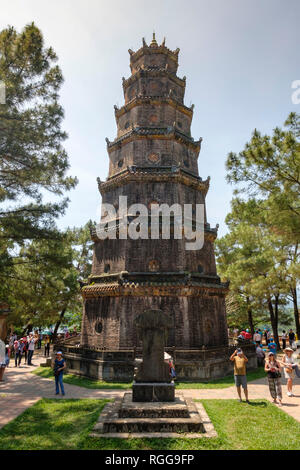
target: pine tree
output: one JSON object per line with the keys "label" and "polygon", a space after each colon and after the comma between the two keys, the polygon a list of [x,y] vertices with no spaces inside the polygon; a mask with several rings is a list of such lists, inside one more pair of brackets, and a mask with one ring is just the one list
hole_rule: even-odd
{"label": "pine tree", "polygon": [[227,180],[237,185],[236,194],[248,194],[257,205],[257,213],[259,221],[264,224],[266,231],[277,240],[278,251],[281,246],[281,255],[283,261],[279,261],[289,295],[293,303],[296,328],[298,336],[300,336],[300,325],[297,294],[297,288],[300,278],[299,258],[300,228],[300,115],[291,113],[285,123],[285,129],[275,128],[272,136],[261,135],[259,131],[255,130],[250,141],[239,154],[230,153],[227,160]]}
{"label": "pine tree", "polygon": [[[65,192],[75,187],[77,179],[66,175],[69,166],[68,157],[63,145],[67,135],[61,128],[64,115],[63,110],[59,102],[59,92],[63,79],[60,68],[55,64],[57,57],[52,48],[46,48],[41,31],[32,23],[19,34],[12,26],[0,31],[0,81],[5,84],[6,104],[0,104],[0,266],[1,283],[5,279],[13,263],[14,253],[18,253],[25,240],[59,239],[60,235],[55,226],[55,219],[65,211],[69,199],[64,198],[59,200],[57,196],[63,196]],[[45,192],[55,196],[55,202],[42,202]]]}

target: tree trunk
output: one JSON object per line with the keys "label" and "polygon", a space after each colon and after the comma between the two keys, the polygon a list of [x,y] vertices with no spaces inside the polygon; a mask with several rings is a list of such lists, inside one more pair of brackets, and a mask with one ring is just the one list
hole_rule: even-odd
{"label": "tree trunk", "polygon": [[294,314],[296,330],[298,338],[300,338],[300,323],[298,307],[297,300],[297,289],[295,288],[291,288],[292,299],[293,301]]}
{"label": "tree trunk", "polygon": [[66,313],[66,308],[63,308],[61,312],[58,320],[55,325],[54,331],[52,336],[53,340],[53,343],[56,340],[57,336],[58,329],[60,325],[61,324],[64,317],[65,311]]}
{"label": "tree trunk", "polygon": [[24,329],[23,328],[22,335],[21,334],[22,338],[25,334],[29,334],[32,330],[33,324],[31,323],[27,323],[27,324]]}
{"label": "tree trunk", "polygon": [[250,328],[252,336],[253,338],[254,332],[254,328],[253,317],[252,310],[249,298],[247,296],[247,307],[248,321]]}
{"label": "tree trunk", "polygon": [[278,349],[280,349],[280,344],[278,334],[278,305],[279,297],[277,294],[275,297],[275,312],[274,310],[271,298],[268,299],[268,306],[270,315],[270,319],[272,327],[273,333],[273,337]]}

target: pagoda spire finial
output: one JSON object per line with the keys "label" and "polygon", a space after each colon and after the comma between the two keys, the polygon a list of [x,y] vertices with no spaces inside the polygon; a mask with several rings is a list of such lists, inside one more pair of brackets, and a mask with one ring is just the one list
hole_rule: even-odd
{"label": "pagoda spire finial", "polygon": [[158,46],[155,36],[155,32],[153,32],[153,37],[151,42],[150,47],[158,47]]}

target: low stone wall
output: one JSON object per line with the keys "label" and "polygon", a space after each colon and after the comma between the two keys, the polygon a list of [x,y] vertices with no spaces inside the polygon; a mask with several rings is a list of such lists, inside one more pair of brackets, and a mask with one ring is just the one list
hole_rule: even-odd
{"label": "low stone wall", "polygon": [[[66,360],[68,372],[77,375],[110,382],[127,381],[133,381],[135,362],[135,358],[140,356],[140,351],[135,349],[127,350],[96,350],[80,347],[74,347],[60,343],[59,348],[63,353]],[[174,348],[166,348],[167,352],[172,355],[175,363],[176,372],[178,381],[208,381],[214,379],[220,378],[233,373],[233,365],[229,358],[236,347],[231,346],[216,349],[182,350]],[[243,345],[243,350],[249,361],[247,365],[247,370],[257,368],[257,361],[254,345],[250,344]]]}

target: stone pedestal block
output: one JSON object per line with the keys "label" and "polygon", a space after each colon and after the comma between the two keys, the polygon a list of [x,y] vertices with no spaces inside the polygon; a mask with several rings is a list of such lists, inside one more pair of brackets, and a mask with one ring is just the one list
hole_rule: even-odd
{"label": "stone pedestal block", "polygon": [[132,389],[133,390],[132,399],[135,402],[167,402],[174,401],[175,397],[175,388],[174,383],[138,383],[134,382]]}

